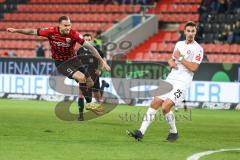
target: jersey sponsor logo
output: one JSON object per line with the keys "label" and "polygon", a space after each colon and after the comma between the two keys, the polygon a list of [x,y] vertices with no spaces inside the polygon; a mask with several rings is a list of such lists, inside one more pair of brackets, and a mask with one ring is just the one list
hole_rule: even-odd
{"label": "jersey sponsor logo", "polygon": [[63,37],[62,36],[58,34],[55,34],[50,36],[52,39],[63,39]]}
{"label": "jersey sponsor logo", "polygon": [[71,38],[66,38],[66,42],[69,43],[71,42]]}
{"label": "jersey sponsor logo", "polygon": [[39,30],[43,31],[48,30],[48,28],[42,28]]}
{"label": "jersey sponsor logo", "polygon": [[198,54],[195,59],[195,60],[200,61],[201,57],[201,56],[202,55]]}
{"label": "jersey sponsor logo", "polygon": [[70,44],[61,42],[53,41],[52,42],[58,46],[65,47],[70,47]]}

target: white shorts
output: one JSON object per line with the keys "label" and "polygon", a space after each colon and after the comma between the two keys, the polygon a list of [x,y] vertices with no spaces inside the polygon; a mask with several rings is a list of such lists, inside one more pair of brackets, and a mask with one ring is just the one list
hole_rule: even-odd
{"label": "white shorts", "polygon": [[170,99],[174,102],[175,105],[179,105],[184,99],[186,94],[187,89],[184,83],[180,82],[167,79],[166,81],[172,84],[173,85],[173,89],[169,92],[163,95],[159,96],[156,96],[159,98],[165,101],[165,100],[169,98]]}

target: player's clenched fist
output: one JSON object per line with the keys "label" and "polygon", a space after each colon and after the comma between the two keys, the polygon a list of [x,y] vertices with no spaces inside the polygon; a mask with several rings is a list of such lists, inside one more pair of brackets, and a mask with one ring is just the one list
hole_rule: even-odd
{"label": "player's clenched fist", "polygon": [[9,32],[13,33],[16,32],[16,29],[12,28],[7,28],[6,30]]}
{"label": "player's clenched fist", "polygon": [[168,61],[168,63],[171,69],[172,68],[176,68],[176,65],[175,60],[171,59]]}
{"label": "player's clenched fist", "polygon": [[175,59],[178,59],[182,56],[179,50],[175,50],[173,55]]}

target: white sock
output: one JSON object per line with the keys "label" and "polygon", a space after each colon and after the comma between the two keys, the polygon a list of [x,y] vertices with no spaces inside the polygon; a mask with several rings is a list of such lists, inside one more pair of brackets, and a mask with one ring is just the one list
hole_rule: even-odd
{"label": "white sock", "polygon": [[168,123],[170,127],[170,133],[177,133],[177,129],[175,123],[175,119],[174,115],[172,111],[171,111],[165,115],[166,120]]}
{"label": "white sock", "polygon": [[139,130],[140,130],[142,134],[144,134],[149,126],[151,124],[155,117],[155,115],[157,111],[158,110],[152,109],[154,108],[149,107],[146,114],[145,115],[143,121]]}

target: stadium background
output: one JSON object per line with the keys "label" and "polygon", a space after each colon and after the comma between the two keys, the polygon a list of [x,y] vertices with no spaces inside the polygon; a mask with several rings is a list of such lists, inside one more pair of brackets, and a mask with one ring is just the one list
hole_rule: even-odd
{"label": "stadium background", "polygon": [[[91,159],[184,159],[194,153],[207,150],[215,150],[225,148],[239,148],[239,113],[233,111],[240,109],[240,21],[239,17],[240,11],[240,2],[236,0],[163,0],[156,1],[152,0],[71,0],[0,0],[0,115],[2,124],[0,129],[1,139],[0,146],[2,150],[0,154],[1,159],[33,159],[39,156],[37,149],[45,155],[53,153],[48,159],[74,159],[74,151],[80,150],[76,157]],[[145,107],[132,107],[121,105],[108,114],[80,125],[74,122],[69,124],[58,120],[54,114],[54,108],[57,102],[65,100],[75,100],[76,96],[58,94],[48,86],[49,75],[55,69],[51,59],[48,42],[44,38],[17,34],[10,34],[5,31],[7,27],[24,28],[36,28],[57,25],[56,20],[61,15],[69,15],[73,24],[73,28],[83,33],[90,33],[96,37],[97,31],[102,30],[100,43],[107,55],[107,59],[112,68],[111,73],[105,72],[102,77],[111,84],[106,91],[116,94],[117,92],[111,82],[114,78],[130,79],[135,78],[152,79],[165,78],[169,70],[166,63],[172,52],[175,44],[178,40],[184,39],[183,31],[184,23],[190,20],[198,22],[198,33],[196,39],[204,49],[205,56],[204,60],[196,74],[186,97],[187,105],[192,108],[206,108],[212,110],[205,110],[191,109],[192,114],[180,111],[179,115],[185,117],[178,122],[185,137],[175,146],[162,143],[159,139],[159,124],[154,123],[152,132],[146,137],[145,144],[138,145],[133,143],[124,136],[125,129],[138,127],[140,122],[136,119],[132,120],[122,118],[124,113],[134,114],[134,118],[140,112],[144,115]],[[131,106],[147,106],[150,101],[149,97],[145,99],[138,98],[122,101],[120,98],[120,103],[127,103]],[[239,152],[225,152],[206,159],[237,159]],[[43,57],[36,54],[41,41],[46,52]],[[95,151],[95,156],[90,152],[86,151],[85,147]],[[162,149],[156,153],[151,154],[151,149],[156,151],[155,148]],[[137,149],[144,150],[151,155],[140,153]],[[73,148],[71,153],[64,145],[71,147],[71,142]],[[53,151],[55,141],[60,147]],[[65,156],[57,156],[59,152],[66,152]],[[166,131],[166,126],[160,121],[162,135],[162,125]],[[71,111],[76,112],[76,103]],[[108,147],[114,147],[110,153]],[[168,158],[171,152],[173,157]],[[45,124],[50,124],[47,128]],[[93,143],[98,145],[93,147]],[[83,133],[88,131],[92,133]],[[63,127],[62,131],[59,127]]]}

